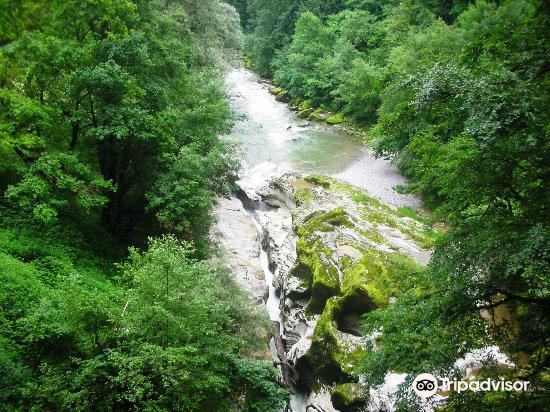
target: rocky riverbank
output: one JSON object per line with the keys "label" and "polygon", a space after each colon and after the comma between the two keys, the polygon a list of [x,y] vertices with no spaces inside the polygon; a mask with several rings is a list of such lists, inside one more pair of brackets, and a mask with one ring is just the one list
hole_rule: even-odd
{"label": "rocky riverbank", "polygon": [[[436,233],[422,222],[380,202],[361,189],[338,180],[321,176],[292,173],[273,179],[265,186],[256,190],[255,201],[249,203],[249,212],[261,225],[263,232],[263,247],[267,254],[275,293],[279,300],[281,336],[286,352],[285,359],[274,359],[279,363],[285,362],[291,368],[284,374],[289,387],[303,395],[302,404],[295,398],[294,411],[304,410],[308,404],[327,410],[355,410],[369,404],[369,395],[359,386],[359,362],[363,353],[365,337],[361,335],[360,320],[364,313],[391,304],[429,259],[431,245]],[[266,286],[259,286],[260,273],[250,267],[258,251],[236,251],[251,237],[231,228],[232,235],[226,234],[229,248],[235,250],[228,256],[236,268],[236,276],[255,297],[265,296]],[[239,208],[239,220],[245,208],[224,205],[220,207],[236,213]],[[218,221],[229,219],[224,211]],[[252,261],[247,261],[244,255],[252,256]],[[255,275],[245,277],[244,272]]]}

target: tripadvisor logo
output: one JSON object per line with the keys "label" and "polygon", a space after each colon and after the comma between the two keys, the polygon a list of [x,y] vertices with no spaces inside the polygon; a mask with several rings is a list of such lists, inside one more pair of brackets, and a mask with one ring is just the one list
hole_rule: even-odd
{"label": "tripadvisor logo", "polygon": [[412,388],[417,395],[423,398],[427,398],[433,396],[439,389],[443,391],[455,391],[459,393],[467,390],[476,392],[481,391],[527,391],[530,383],[529,381],[507,381],[503,379],[496,380],[489,378],[482,380],[452,380],[448,378],[443,378],[439,380],[433,375],[428,373],[422,373],[416,377],[412,383]]}
{"label": "tripadvisor logo", "polygon": [[413,389],[417,395],[423,398],[427,398],[434,395],[438,389],[438,381],[436,377],[431,374],[427,373],[422,373],[415,378],[412,384]]}

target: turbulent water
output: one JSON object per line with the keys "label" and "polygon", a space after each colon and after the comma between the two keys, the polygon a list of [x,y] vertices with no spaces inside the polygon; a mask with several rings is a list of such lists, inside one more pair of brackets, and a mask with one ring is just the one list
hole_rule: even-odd
{"label": "turbulent water", "polygon": [[394,188],[405,183],[404,179],[390,162],[384,159],[375,158],[359,139],[337,128],[320,123],[309,122],[299,118],[283,103],[277,101],[268,91],[269,85],[252,72],[238,68],[227,75],[227,85],[234,111],[240,115],[241,119],[235,126],[230,137],[242,145],[244,152],[242,179],[245,185],[253,187],[262,183],[271,175],[285,171],[301,171],[332,175],[357,186],[366,189],[373,195],[385,202],[397,206],[409,206],[415,208],[419,206],[418,200],[410,195],[397,193]]}
{"label": "turbulent water", "polygon": [[227,81],[231,96],[233,109],[244,118],[238,122],[233,131],[232,136],[245,147],[245,166],[248,173],[256,171],[295,170],[331,174],[341,171],[355,159],[360,151],[360,143],[350,135],[330,127],[324,127],[319,125],[305,126],[308,122],[295,116],[288,108],[286,104],[278,102],[269,94],[267,85],[254,74],[246,70],[241,69],[231,72],[228,76]]}

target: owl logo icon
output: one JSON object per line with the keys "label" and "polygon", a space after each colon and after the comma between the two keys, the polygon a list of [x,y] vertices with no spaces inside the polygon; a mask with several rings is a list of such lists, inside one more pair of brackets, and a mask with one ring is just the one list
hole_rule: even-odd
{"label": "owl logo icon", "polygon": [[412,384],[412,388],[417,395],[423,398],[427,398],[433,396],[437,392],[438,388],[438,381],[436,377],[431,374],[427,373],[422,373],[415,378]]}

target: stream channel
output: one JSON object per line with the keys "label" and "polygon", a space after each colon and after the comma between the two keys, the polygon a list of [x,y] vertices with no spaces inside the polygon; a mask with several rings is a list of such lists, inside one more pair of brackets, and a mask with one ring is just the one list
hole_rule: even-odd
{"label": "stream channel", "polygon": [[[289,366],[285,370],[286,357],[285,340],[289,339],[283,330],[281,317],[282,309],[275,282],[282,262],[271,262],[268,247],[269,240],[290,249],[286,264],[291,267],[295,258],[295,239],[292,233],[292,217],[288,208],[268,206],[257,193],[272,178],[287,172],[303,172],[332,176],[364,189],[383,202],[395,206],[419,207],[418,199],[410,195],[397,193],[394,188],[406,182],[389,160],[374,157],[369,149],[356,137],[337,127],[298,118],[288,105],[277,101],[269,92],[270,84],[248,70],[236,69],[227,74],[226,85],[232,108],[241,117],[228,138],[240,144],[244,153],[239,185],[242,189],[236,197],[220,200],[216,210],[215,239],[226,252],[227,259],[237,281],[256,301],[264,304],[274,327],[273,336],[270,345],[274,361],[281,365],[283,376],[288,382]],[[296,391],[287,410],[297,412],[316,409],[307,408],[307,394]]]}

